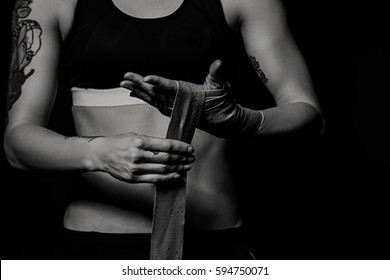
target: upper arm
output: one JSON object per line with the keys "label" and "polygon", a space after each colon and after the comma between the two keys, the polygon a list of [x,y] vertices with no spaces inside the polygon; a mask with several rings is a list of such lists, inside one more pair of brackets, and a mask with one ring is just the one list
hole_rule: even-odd
{"label": "upper arm", "polygon": [[55,97],[57,86],[61,36],[59,31],[55,5],[56,0],[17,0],[14,9],[12,23],[12,47],[11,62],[9,76],[9,83],[7,93],[7,110],[8,114],[7,123],[7,129],[26,123],[44,126],[47,122]]}
{"label": "upper arm", "polygon": [[319,106],[315,95],[308,70],[302,55],[299,50],[289,30],[286,20],[285,12],[279,0],[242,0],[235,3],[238,16],[237,16],[243,39],[247,53],[256,71],[268,88],[274,97],[278,105],[296,102],[305,102],[310,104],[319,110]]}

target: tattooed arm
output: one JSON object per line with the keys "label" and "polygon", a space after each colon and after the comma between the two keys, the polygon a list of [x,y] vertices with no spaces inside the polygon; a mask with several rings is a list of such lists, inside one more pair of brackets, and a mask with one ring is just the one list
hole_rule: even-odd
{"label": "tattooed arm", "polygon": [[144,182],[148,183],[176,179],[181,171],[189,167],[184,165],[193,161],[191,156],[193,149],[188,144],[173,140],[153,138],[132,133],[107,137],[66,137],[46,128],[56,95],[60,52],[60,46],[70,29],[73,18],[75,0],[17,0],[15,6],[13,20],[13,43],[7,104],[8,115],[4,141],[5,152],[11,165],[17,168],[27,170],[62,171],[104,171],[118,179],[129,182]]}
{"label": "tattooed arm", "polygon": [[318,136],[323,130],[323,120],[320,107],[317,100],[305,62],[288,29],[283,7],[279,0],[244,0],[240,1],[228,0],[222,0],[225,11],[226,17],[230,25],[236,25],[241,31],[248,56],[259,77],[268,88],[276,101],[276,107],[263,110],[265,120],[260,133],[264,136],[283,136],[283,139],[306,139]]}
{"label": "tattooed arm", "polygon": [[287,28],[282,7],[278,0],[222,0],[225,16],[229,25],[235,30],[240,29],[250,61],[262,82],[268,87],[276,102],[276,107],[260,111],[244,108],[235,102],[226,89],[223,83],[223,64],[217,60],[210,67],[209,75],[206,79],[205,85],[197,85],[181,81],[178,87],[175,81],[163,77],[152,75],[143,77],[136,73],[128,72],[120,85],[131,90],[133,96],[140,98],[159,109],[164,114],[170,116],[177,90],[191,94],[206,90],[206,100],[204,110],[198,127],[216,136],[227,138],[233,137],[250,140],[269,139],[273,142],[277,139],[302,141],[310,141],[317,138],[321,133],[323,126],[323,120],[305,63]]}
{"label": "tattooed arm", "polygon": [[59,28],[59,9],[62,7],[57,0],[16,0],[12,22],[12,54],[7,95],[7,125],[4,140],[5,151],[9,162],[15,167],[23,169],[61,170],[72,169],[86,169],[86,160],[88,156],[88,142],[83,139],[69,139],[65,140],[63,136],[45,128],[49,118],[56,95],[57,87],[57,70],[60,56],[61,32]]}

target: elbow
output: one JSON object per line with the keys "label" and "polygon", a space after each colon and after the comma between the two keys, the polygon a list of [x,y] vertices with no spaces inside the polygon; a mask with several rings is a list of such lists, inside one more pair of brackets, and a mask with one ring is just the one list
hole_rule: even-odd
{"label": "elbow", "polygon": [[318,114],[320,115],[316,117],[314,131],[312,137],[315,143],[316,142],[320,141],[323,139],[325,132],[325,127],[326,127],[325,123],[325,119],[322,114]]}
{"label": "elbow", "polygon": [[326,120],[324,116],[322,115],[324,114],[320,114],[319,121],[317,137],[317,140],[319,140],[323,139],[325,133],[326,127]]}
{"label": "elbow", "polygon": [[323,115],[319,107],[307,102],[298,102],[292,103],[289,106],[294,113],[292,113],[290,121],[291,126],[289,131],[290,135],[289,139],[294,141],[295,140],[300,143],[311,144],[315,144],[321,141],[324,135],[325,129],[325,120]]}
{"label": "elbow", "polygon": [[303,134],[307,137],[305,137],[308,142],[316,143],[322,140],[324,136],[325,130],[325,119],[321,111],[317,108],[311,105],[309,105],[311,108],[308,113],[307,120],[305,127],[302,129],[306,132]]}
{"label": "elbow", "polygon": [[24,166],[22,165],[18,159],[17,155],[18,154],[14,152],[13,149],[8,141],[5,138],[4,143],[4,149],[6,158],[10,166],[16,169],[23,170],[25,170]]}
{"label": "elbow", "polygon": [[8,133],[6,133],[4,137],[3,146],[5,154],[5,156],[10,166],[16,169],[25,171],[29,170],[21,161],[18,155],[17,149],[13,143],[15,143],[15,141],[13,141],[12,136]]}

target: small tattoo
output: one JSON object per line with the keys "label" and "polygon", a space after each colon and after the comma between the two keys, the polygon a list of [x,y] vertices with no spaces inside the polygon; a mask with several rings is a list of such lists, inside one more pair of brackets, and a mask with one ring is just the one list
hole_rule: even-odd
{"label": "small tattoo", "polygon": [[261,70],[260,65],[260,64],[254,56],[250,56],[250,59],[253,66],[256,72],[257,73],[264,84],[267,84],[268,80],[268,79],[263,71]]}
{"label": "small tattoo", "polygon": [[84,139],[88,141],[86,142],[90,142],[96,139],[97,138],[103,137],[101,136],[66,136],[63,138],[67,139],[76,137],[80,139]]}
{"label": "small tattoo", "polygon": [[18,100],[22,93],[22,86],[26,81],[30,77],[34,74],[35,69],[31,69],[28,73],[25,73],[25,69],[31,62],[33,58],[41,48],[41,39],[42,29],[38,22],[30,19],[25,19],[30,15],[31,11],[30,5],[33,0],[18,0],[15,5],[12,22],[12,28],[13,32],[12,37],[12,50],[10,71],[9,78],[9,84],[7,96],[7,112],[9,112],[16,101]]}

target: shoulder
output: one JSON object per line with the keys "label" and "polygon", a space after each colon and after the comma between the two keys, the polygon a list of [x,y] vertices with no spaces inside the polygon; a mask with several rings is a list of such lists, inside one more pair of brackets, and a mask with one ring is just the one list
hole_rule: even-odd
{"label": "shoulder", "polygon": [[284,20],[285,17],[283,5],[281,0],[241,0],[239,1],[235,0],[221,0],[227,22],[232,26],[241,25],[248,21],[252,21],[252,20],[268,22],[271,21],[279,21]]}
{"label": "shoulder", "polygon": [[74,11],[78,0],[16,0],[14,7],[14,21],[21,21],[34,20],[47,31],[57,32],[64,38],[69,30],[72,24]]}

